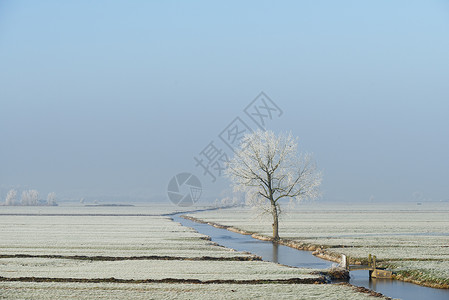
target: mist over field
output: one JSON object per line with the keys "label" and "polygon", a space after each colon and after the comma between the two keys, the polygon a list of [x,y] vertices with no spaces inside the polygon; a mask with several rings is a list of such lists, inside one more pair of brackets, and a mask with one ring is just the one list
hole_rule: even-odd
{"label": "mist over field", "polygon": [[449,4],[445,1],[377,1],[373,2],[333,1],[288,1],[281,4],[265,1],[211,3],[206,1],[179,3],[100,1],[93,3],[85,1],[1,1],[0,9],[0,200],[5,203],[9,189],[17,189],[19,199],[24,190],[38,190],[41,200],[54,191],[58,202],[111,203],[141,203],[168,202],[167,185],[172,177],[182,172],[194,173],[202,183],[202,194],[198,204],[206,204],[232,195],[228,179],[218,175],[215,182],[194,159],[212,142],[230,157],[233,153],[219,136],[237,116],[254,131],[259,126],[245,113],[245,109],[262,91],[280,108],[264,125],[276,132],[290,131],[299,138],[299,149],[313,153],[319,169],[323,171],[322,201],[381,202],[405,202],[448,201],[449,153],[448,99],[449,57]]}

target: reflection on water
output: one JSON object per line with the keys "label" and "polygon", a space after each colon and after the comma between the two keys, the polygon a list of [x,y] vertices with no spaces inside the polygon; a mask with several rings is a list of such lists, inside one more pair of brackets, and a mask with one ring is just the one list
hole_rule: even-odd
{"label": "reflection on water", "polygon": [[279,263],[278,253],[279,249],[279,244],[277,244],[273,243],[272,248],[273,246],[273,260],[271,261],[278,263]]}
{"label": "reflection on water", "polygon": [[[198,223],[182,218],[178,214],[173,216],[173,219],[185,226],[193,228],[200,233],[211,237],[212,241],[226,247],[234,249],[238,251],[245,251],[262,257],[263,261],[269,261],[295,267],[319,269],[323,269],[330,268],[334,263],[313,256],[310,251],[304,251],[277,244],[267,241],[263,241],[255,239],[250,236],[232,232],[225,229],[221,229],[205,224]],[[445,289],[436,289],[424,287],[400,281],[387,279],[370,279],[367,269],[358,271],[351,271],[351,276],[350,283],[357,286],[362,286],[381,293],[390,297],[407,300],[420,300],[424,299],[441,300],[449,300],[449,290]]]}
{"label": "reflection on water", "polygon": [[376,291],[393,298],[417,300],[425,299],[440,300],[449,300],[449,290],[445,289],[439,289],[429,288],[397,280],[369,278],[368,271],[358,270],[360,271],[351,271],[351,276],[350,283],[357,286],[363,286]]}
{"label": "reflection on water", "polygon": [[262,257],[263,261],[269,261],[291,266],[318,269],[325,269],[331,267],[333,263],[316,257],[307,251],[301,251],[282,245],[274,244],[269,241],[263,241],[252,238],[250,235],[245,235],[229,231],[225,229],[220,229],[206,224],[196,223],[192,221],[181,218],[177,215],[174,215],[174,220],[181,223],[182,225],[193,228],[203,234],[210,236],[213,241],[223,246],[234,249],[238,251],[245,251]]}

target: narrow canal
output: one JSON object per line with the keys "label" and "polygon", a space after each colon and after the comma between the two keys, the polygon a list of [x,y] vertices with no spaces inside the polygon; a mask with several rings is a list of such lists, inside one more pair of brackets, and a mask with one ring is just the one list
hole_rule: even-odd
{"label": "narrow canal", "polygon": [[[220,229],[207,224],[197,223],[180,217],[181,213],[172,216],[174,221],[181,223],[184,226],[192,228],[200,233],[211,237],[212,241],[220,245],[240,251],[245,251],[262,257],[263,261],[269,261],[294,267],[318,269],[326,269],[331,267],[333,263],[313,256],[310,251],[299,250],[267,241],[263,241],[253,238],[249,235],[244,235],[232,232],[225,229]],[[424,299],[441,300],[449,300],[449,290],[445,289],[437,289],[424,287],[396,280],[386,279],[370,279],[367,271],[350,271],[351,278],[349,282],[356,286],[362,286],[383,294],[389,297],[407,300],[420,300]]]}

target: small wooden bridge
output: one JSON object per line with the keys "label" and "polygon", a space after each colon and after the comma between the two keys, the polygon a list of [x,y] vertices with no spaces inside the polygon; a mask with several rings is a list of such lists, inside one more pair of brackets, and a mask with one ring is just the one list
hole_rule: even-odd
{"label": "small wooden bridge", "polygon": [[376,256],[371,256],[373,255],[369,254],[368,259],[368,265],[351,265],[349,264],[346,256],[342,254],[342,259],[340,265],[349,271],[360,270],[368,270],[370,278],[392,278],[392,271],[377,267],[376,264]]}

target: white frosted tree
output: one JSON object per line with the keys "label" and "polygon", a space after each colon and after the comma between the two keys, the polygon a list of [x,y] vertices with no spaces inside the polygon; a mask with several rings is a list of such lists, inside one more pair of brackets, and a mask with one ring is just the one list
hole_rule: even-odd
{"label": "white frosted tree", "polygon": [[52,192],[47,195],[47,205],[53,206],[56,205],[56,193],[54,192]]}
{"label": "white frosted tree", "polygon": [[312,155],[305,153],[298,153],[298,146],[297,139],[290,134],[283,134],[277,135],[271,131],[258,131],[243,136],[241,145],[227,165],[226,173],[233,183],[234,190],[244,192],[246,196],[246,203],[251,206],[262,210],[262,212],[271,214],[273,219],[273,241],[279,241],[279,215],[281,211],[281,204],[280,200],[285,198],[298,201],[305,199],[313,199],[319,196],[319,188],[322,176],[312,159]]}
{"label": "white frosted tree", "polygon": [[30,205],[37,205],[38,203],[39,194],[37,190],[29,190],[30,201]]}
{"label": "white frosted tree", "polygon": [[17,191],[13,189],[9,190],[11,191],[8,191],[5,201],[5,205],[6,205],[10,206],[15,205],[16,201],[17,193]]}
{"label": "white frosted tree", "polygon": [[30,206],[39,204],[38,203],[38,200],[39,194],[37,190],[25,190],[27,191],[23,191],[21,197],[21,204],[24,205]]}
{"label": "white frosted tree", "polygon": [[29,196],[28,190],[26,190],[22,192],[21,197],[21,205],[30,205]]}

